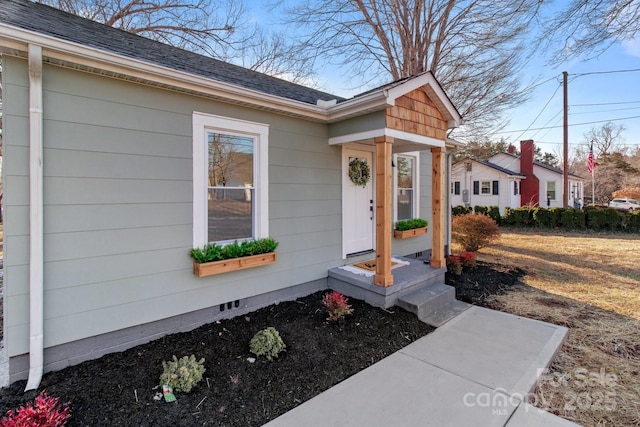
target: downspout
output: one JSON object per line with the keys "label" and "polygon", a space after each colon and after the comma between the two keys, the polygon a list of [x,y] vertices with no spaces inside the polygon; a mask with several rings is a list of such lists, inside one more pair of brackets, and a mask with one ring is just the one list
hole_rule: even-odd
{"label": "downspout", "polygon": [[451,244],[452,222],[452,200],[451,191],[452,157],[452,153],[448,150],[445,155],[446,157],[446,181],[445,185],[446,211],[445,217],[446,221],[445,238],[445,256],[451,255]]}
{"label": "downspout", "polygon": [[29,376],[25,391],[37,389],[42,378],[44,361],[43,318],[43,202],[43,135],[42,126],[43,122],[42,95],[42,47],[29,44],[28,49],[29,91],[29,140],[30,154],[29,161],[30,201],[29,205],[30,225],[30,243],[29,292],[30,300],[29,309],[30,313]]}

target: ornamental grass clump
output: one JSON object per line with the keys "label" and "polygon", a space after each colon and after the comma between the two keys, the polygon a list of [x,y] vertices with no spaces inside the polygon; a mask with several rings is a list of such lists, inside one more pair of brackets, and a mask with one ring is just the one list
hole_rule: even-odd
{"label": "ornamental grass clump", "polygon": [[179,359],[174,355],[172,361],[162,361],[163,372],[160,377],[160,386],[167,385],[175,392],[181,392],[188,393],[202,378],[205,371],[204,364],[205,359],[196,360],[195,355],[185,356]]}
{"label": "ornamental grass clump", "polygon": [[286,350],[286,346],[277,330],[273,327],[268,327],[268,328],[258,331],[250,341],[250,351],[258,357],[265,356],[270,361],[278,357],[279,353]]}
{"label": "ornamental grass clump", "polygon": [[61,404],[58,398],[48,396],[43,390],[35,399],[35,401],[27,404],[15,410],[8,411],[5,416],[0,421],[0,426],[5,427],[62,427],[67,425],[69,414],[69,403]]}
{"label": "ornamental grass clump", "polygon": [[335,291],[325,294],[322,301],[328,312],[329,316],[327,319],[329,321],[336,322],[345,316],[352,314],[354,310],[348,302],[346,297],[337,291]]}

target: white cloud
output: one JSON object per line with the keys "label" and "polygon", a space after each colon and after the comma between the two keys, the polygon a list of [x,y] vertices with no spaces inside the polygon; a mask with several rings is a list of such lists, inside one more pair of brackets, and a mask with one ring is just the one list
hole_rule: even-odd
{"label": "white cloud", "polygon": [[626,40],[622,42],[622,46],[625,51],[625,53],[631,56],[640,57],[640,38],[634,38],[636,39]]}

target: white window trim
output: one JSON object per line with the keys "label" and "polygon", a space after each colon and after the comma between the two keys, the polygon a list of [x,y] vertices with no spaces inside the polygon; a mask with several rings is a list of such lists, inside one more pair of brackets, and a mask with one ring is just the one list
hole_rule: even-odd
{"label": "white window trim", "polygon": [[[413,218],[417,218],[420,217],[419,195],[420,181],[420,151],[414,151],[412,152],[402,153],[393,155],[393,159],[394,165],[397,165],[398,157],[412,157],[414,160],[414,180],[413,203],[414,210],[413,214]],[[397,199],[398,193],[397,170],[396,168],[393,175],[393,217],[397,220],[398,216],[397,211]]]}
{"label": "white window trim", "polygon": [[[479,189],[479,195],[484,196],[489,196],[493,195],[492,192],[493,188],[493,184],[492,180],[480,180]],[[484,193],[483,190],[483,185],[484,183],[488,183],[489,185],[489,191],[488,193]]]}
{"label": "white window trim", "polygon": [[[554,201],[558,200],[558,189],[557,182],[555,181],[546,181],[545,184],[545,203],[547,200]],[[549,186],[550,182],[554,184],[554,198],[550,199],[548,199]]]}
{"label": "white window trim", "polygon": [[193,111],[192,119],[193,131],[192,135],[193,151],[193,247],[203,247],[208,241],[207,197],[208,145],[206,131],[227,132],[249,136],[257,140],[254,149],[255,205],[255,211],[253,216],[254,238],[262,238],[269,237],[268,226],[269,222],[268,201],[268,147],[269,125],[197,112]]}

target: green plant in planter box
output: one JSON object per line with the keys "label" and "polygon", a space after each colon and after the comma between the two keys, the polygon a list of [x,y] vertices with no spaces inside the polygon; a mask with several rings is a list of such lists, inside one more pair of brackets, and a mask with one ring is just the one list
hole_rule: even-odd
{"label": "green plant in planter box", "polygon": [[202,378],[205,371],[204,364],[204,358],[197,360],[194,355],[189,356],[185,356],[179,359],[174,355],[172,361],[162,361],[163,371],[160,377],[160,386],[164,385],[168,385],[172,388],[174,392],[183,392],[188,393]]}
{"label": "green plant in planter box", "polygon": [[261,330],[254,335],[250,342],[250,351],[257,356],[265,356],[270,362],[275,357],[277,358],[279,353],[285,350],[286,346],[276,329],[272,327],[268,327],[268,328]]}
{"label": "green plant in planter box", "polygon": [[271,238],[264,238],[260,239],[240,242],[237,241],[223,246],[216,243],[208,243],[202,249],[198,248],[194,248],[190,250],[190,256],[198,263],[203,263],[256,255],[274,252],[278,245],[278,242]]}
{"label": "green plant in planter box", "polygon": [[399,231],[403,231],[427,227],[428,225],[428,221],[420,218],[415,218],[413,219],[403,220],[397,221],[395,225],[395,229]]}

